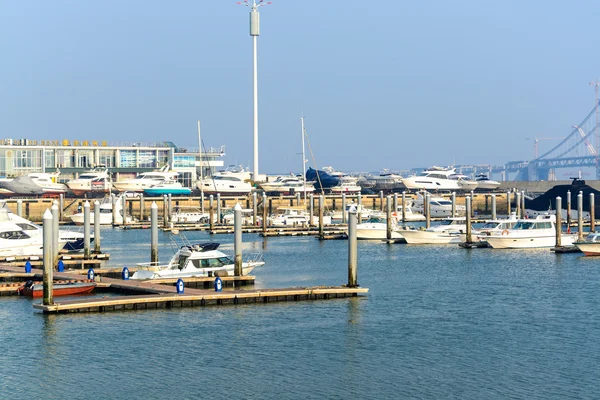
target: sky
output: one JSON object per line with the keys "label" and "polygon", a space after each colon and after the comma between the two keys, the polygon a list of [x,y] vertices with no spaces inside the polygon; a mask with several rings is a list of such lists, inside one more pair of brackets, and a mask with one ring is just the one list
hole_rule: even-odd
{"label": "sky", "polygon": [[[470,0],[413,2],[391,1],[303,1],[277,0],[260,9],[261,34],[258,40],[259,115],[259,173],[299,172],[302,166],[300,117],[304,114],[308,143],[306,151],[309,166],[327,166],[346,171],[398,170],[436,165],[475,164],[501,165],[509,161],[533,159],[535,135],[540,138],[538,152],[550,149],[593,109],[596,95],[589,82],[600,78],[600,47],[597,40],[599,3],[589,0],[570,2],[549,0],[487,2]],[[106,140],[110,143],[172,141],[181,147],[198,148],[197,120],[201,120],[203,146],[226,146],[225,164],[240,164],[253,168],[253,132],[252,40],[249,34],[249,9],[233,1],[81,0],[0,0],[0,138],[24,138],[36,140]]]}

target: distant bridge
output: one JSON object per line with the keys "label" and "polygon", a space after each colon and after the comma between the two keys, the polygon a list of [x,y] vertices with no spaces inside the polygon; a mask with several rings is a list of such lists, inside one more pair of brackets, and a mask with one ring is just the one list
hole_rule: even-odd
{"label": "distant bridge", "polygon": [[516,173],[516,181],[555,180],[556,175],[555,170],[561,168],[590,167],[595,169],[595,178],[600,180],[600,161],[598,153],[598,147],[600,143],[595,142],[598,129],[598,116],[591,118],[597,110],[600,101],[579,125],[574,125],[571,133],[552,149],[531,161],[518,161],[510,162],[501,167],[493,167],[492,172],[504,174],[506,181],[509,173]]}

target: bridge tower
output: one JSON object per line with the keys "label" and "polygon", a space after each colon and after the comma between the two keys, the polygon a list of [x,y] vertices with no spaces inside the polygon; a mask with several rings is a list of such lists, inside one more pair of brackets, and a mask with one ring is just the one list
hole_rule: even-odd
{"label": "bridge tower", "polygon": [[596,142],[595,140],[596,150],[596,179],[600,179],[600,161],[599,157],[600,151],[600,127],[599,104],[599,97],[600,79],[596,79],[595,81],[591,81],[589,84],[595,88],[595,113],[596,119],[595,132],[595,136]]}

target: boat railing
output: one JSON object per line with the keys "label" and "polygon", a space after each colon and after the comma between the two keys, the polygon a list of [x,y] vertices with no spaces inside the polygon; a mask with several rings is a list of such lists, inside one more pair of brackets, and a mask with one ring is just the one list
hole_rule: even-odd
{"label": "boat railing", "polygon": [[164,270],[169,268],[169,264],[160,264],[157,262],[145,262],[141,263],[137,263],[136,265],[136,269],[138,270],[142,270],[155,271]]}
{"label": "boat railing", "polygon": [[256,252],[258,253],[244,253],[244,257],[243,262],[246,263],[253,263],[264,262],[263,255],[263,253],[262,253]]}

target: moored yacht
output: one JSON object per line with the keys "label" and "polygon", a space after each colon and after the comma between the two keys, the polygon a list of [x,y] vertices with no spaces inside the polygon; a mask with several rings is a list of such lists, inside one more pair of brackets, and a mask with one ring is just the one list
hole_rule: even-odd
{"label": "moored yacht", "polygon": [[438,224],[426,229],[411,229],[401,230],[401,234],[408,244],[457,244],[462,242],[460,235],[466,231],[466,219],[463,217],[450,217],[443,220]]}
{"label": "moored yacht", "polygon": [[[452,201],[442,197],[436,196],[430,196],[430,217],[447,217],[452,216]],[[416,198],[412,204],[412,209],[419,213],[424,214],[425,208],[424,199],[425,195],[418,193]],[[455,204],[455,209],[456,215],[464,215],[466,208],[464,205]]]}
{"label": "moored yacht", "polygon": [[[11,220],[7,208],[0,208],[0,256],[4,257],[25,256],[39,256],[43,255],[43,235],[35,234],[33,236],[24,231],[21,227]],[[58,241],[59,248],[62,249],[67,241],[60,239]]]}
{"label": "moored yacht", "polygon": [[285,176],[279,176],[271,182],[264,182],[260,184],[260,188],[268,195],[282,195],[300,193],[312,193],[315,189],[313,183],[315,182],[306,182],[292,174]]}
{"label": "moored yacht", "polygon": [[475,190],[478,186],[478,182],[463,174],[454,174],[449,176],[449,178],[453,180],[456,180],[459,187],[459,190],[469,192]]}
{"label": "moored yacht", "polygon": [[109,193],[112,187],[110,176],[107,168],[100,166],[84,172],[76,179],[68,181],[67,185],[74,194],[78,196],[88,193]]}
{"label": "moored yacht", "polygon": [[153,185],[143,189],[143,193],[148,196],[161,196],[166,195],[183,196],[187,196],[191,194],[191,189],[184,187],[180,182],[173,180],[164,180],[158,181]]}
{"label": "moored yacht", "polygon": [[[113,222],[112,213],[113,208],[112,203],[112,197],[110,196],[104,198],[99,205],[100,223],[102,225],[112,225]],[[123,224],[124,211],[122,205],[122,196],[127,195],[123,193],[116,197],[115,206],[115,224]],[[78,213],[71,215],[70,218],[76,225],[84,225],[84,212],[78,212]],[[90,209],[90,224],[94,224],[95,218],[95,214],[94,210]],[[132,222],[132,218],[127,214],[125,221],[128,223]]]}
{"label": "moored yacht", "polygon": [[145,172],[138,174],[135,178],[113,183],[113,188],[122,192],[126,191],[131,192],[142,192],[146,189],[164,181],[176,181],[180,173],[169,170],[169,164],[167,164],[157,171]]}
{"label": "moored yacht", "polygon": [[[193,244],[189,242],[181,246],[166,265],[154,265],[151,263],[137,264],[137,270],[130,279],[152,279],[171,278],[192,277],[218,276],[234,275],[234,261],[224,253],[218,250],[220,243],[195,243]],[[246,256],[250,258],[242,262],[242,273],[245,275],[250,273],[254,268],[264,265],[261,254],[254,254]]]}
{"label": "moored yacht", "polygon": [[[541,215],[533,219],[527,219],[521,220],[515,225],[513,229],[507,229],[495,234],[488,236],[486,240],[490,246],[496,249],[512,249],[533,248],[554,247],[556,243],[555,215]],[[561,245],[566,246],[572,245],[577,238],[577,234],[561,233]]]}
{"label": "moored yacht", "polygon": [[197,188],[203,191],[204,194],[215,194],[219,193],[232,196],[237,195],[244,196],[251,192],[252,188],[251,181],[251,175],[250,171],[241,167],[229,166],[227,169],[217,172],[213,176],[205,177],[197,182]]}
{"label": "moored yacht", "polygon": [[489,179],[489,177],[485,174],[478,174],[475,179],[478,185],[477,188],[479,190],[495,190],[500,186],[500,182],[493,180]]}
{"label": "moored yacht", "polygon": [[454,168],[445,168],[434,166],[420,173],[420,174],[408,177],[402,179],[402,183],[410,190],[461,190],[458,184],[458,181],[454,179],[450,179],[451,175],[458,174]]}
{"label": "moored yacht", "polygon": [[[387,217],[371,216],[366,222],[357,224],[356,227],[356,231],[357,239],[372,240],[387,240]],[[394,219],[392,219],[392,235],[391,239],[403,239],[401,232]]]}

